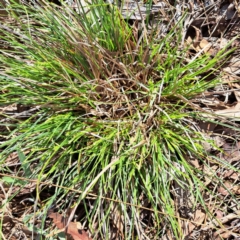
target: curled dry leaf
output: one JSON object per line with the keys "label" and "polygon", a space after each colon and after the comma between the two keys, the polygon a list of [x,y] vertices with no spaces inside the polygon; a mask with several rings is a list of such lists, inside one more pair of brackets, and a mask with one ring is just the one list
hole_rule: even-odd
{"label": "curled dry leaf", "polygon": [[223,217],[220,219],[214,219],[209,223],[207,223],[205,227],[202,228],[202,230],[206,231],[206,230],[211,228],[215,228],[219,226],[221,226],[225,223],[226,223],[231,220],[234,219],[238,219],[240,214],[240,211],[235,211],[235,213],[228,214],[228,215]]}
{"label": "curled dry leaf", "polygon": [[226,196],[230,194],[231,193],[236,194],[240,194],[240,186],[236,185],[234,185],[230,182],[228,181],[224,183],[225,187],[222,186],[218,188],[218,192],[224,196]]}
{"label": "curled dry leaf", "polygon": [[227,178],[231,179],[236,180],[240,179],[240,175],[236,172],[232,170],[229,170],[225,172],[223,176],[223,178]]}
{"label": "curled dry leaf", "polygon": [[70,222],[66,230],[65,229],[66,224],[67,222],[67,218],[63,217],[61,214],[53,212],[54,211],[49,211],[48,216],[49,218],[53,219],[54,224],[58,227],[56,228],[62,229],[64,232],[64,229],[66,233],[71,235],[74,240],[92,240],[92,238],[89,238],[87,233],[84,230],[80,229],[79,225],[81,225],[77,222]]}
{"label": "curled dry leaf", "polygon": [[197,52],[202,52],[210,54],[212,56],[216,55],[216,53],[217,51],[213,49],[213,45],[205,39],[204,38],[200,40],[198,39],[197,41],[196,39],[194,40],[190,37],[188,37],[186,41],[186,45],[190,45],[190,49],[192,49],[196,51]]}
{"label": "curled dry leaf", "polygon": [[224,116],[232,118],[239,118],[240,116],[240,103],[237,103],[235,106],[222,110],[215,111],[215,114]]}
{"label": "curled dry leaf", "polygon": [[207,214],[202,211],[203,210],[197,209],[194,214],[194,217],[193,222],[189,222],[187,230],[187,235],[191,236],[191,233],[192,235],[194,229],[198,227],[204,222],[206,215]]}

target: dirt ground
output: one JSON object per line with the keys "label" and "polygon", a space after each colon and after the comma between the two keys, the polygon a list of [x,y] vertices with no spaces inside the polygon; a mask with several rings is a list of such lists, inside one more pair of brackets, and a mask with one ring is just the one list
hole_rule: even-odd
{"label": "dirt ground", "polygon": [[[188,9],[190,14],[184,22],[183,37],[183,44],[190,44],[191,53],[197,55],[203,52],[211,54],[213,56],[227,45],[231,41],[229,48],[234,49],[231,56],[221,68],[221,73],[222,83],[199,97],[193,104],[198,104],[204,109],[211,110],[217,114],[221,114],[227,120],[223,120],[235,127],[240,129],[240,3],[235,0],[210,0],[206,1],[200,0],[194,1],[182,1],[175,5],[175,17],[180,18],[182,12]],[[181,227],[187,229],[188,235],[185,239],[217,239],[240,240],[240,179],[239,172],[231,171],[213,164],[211,167],[213,172],[217,172],[218,177],[224,184],[226,188],[218,187],[217,183],[205,178],[205,185],[213,189],[218,197],[218,202],[212,202],[211,198],[206,197],[206,204],[215,214],[216,219],[210,224],[206,224],[206,214],[202,209],[198,209],[191,214],[191,221],[187,224],[183,221],[179,219]],[[34,213],[36,207],[34,197],[36,190],[36,181],[30,182],[23,188],[17,186],[13,187],[2,180],[0,182],[0,193],[2,224],[1,239],[9,239],[13,240],[28,239],[39,239],[39,235],[33,231],[25,224],[26,220],[26,216]],[[240,171],[240,133],[233,129],[202,121],[198,126],[206,133],[206,137],[211,138],[215,143],[217,147],[224,151],[219,151],[210,148],[208,144],[204,143],[210,152],[215,152],[217,157],[226,161]],[[160,27],[164,28],[171,21],[164,13],[164,9],[170,4],[174,5],[174,1],[161,1],[155,0],[152,9],[152,19],[150,22],[153,28],[157,23],[157,19],[159,15],[165,18]],[[146,15],[146,5],[143,4],[138,8],[136,3],[132,1],[125,4],[122,12],[124,17],[135,8],[134,13],[131,18],[132,23],[141,22],[142,16]],[[18,154],[11,154],[2,168],[6,167],[17,171],[20,164]],[[62,216],[51,213],[45,223],[45,226],[54,229],[56,224],[61,230],[65,225],[57,225],[61,220]],[[12,106],[12,109],[1,108],[2,113],[11,112],[15,114],[20,114],[27,110],[19,106]],[[54,186],[50,186],[41,192],[41,199],[47,199],[54,190]],[[78,236],[73,239],[91,239],[84,231]],[[192,164],[197,168],[202,168],[197,161],[192,160]],[[9,196],[13,196],[10,202],[6,202]],[[39,224],[42,219],[37,219],[35,225]],[[216,226],[221,228],[214,232]],[[141,14],[135,9],[141,9]],[[7,177],[2,171],[2,176]]]}

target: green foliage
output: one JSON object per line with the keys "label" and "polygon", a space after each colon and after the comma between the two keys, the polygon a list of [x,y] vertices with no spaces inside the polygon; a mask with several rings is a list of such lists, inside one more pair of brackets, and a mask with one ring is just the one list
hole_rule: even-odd
{"label": "green foliage", "polygon": [[[147,206],[153,209],[153,215],[149,214],[149,229],[159,240],[169,229],[177,239],[181,239],[181,234],[175,214],[172,189],[175,182],[192,192],[196,191],[195,202],[204,205],[200,190],[196,186],[204,187],[200,180],[201,174],[188,161],[190,155],[203,160],[207,155],[200,143],[203,138],[194,123],[201,114],[191,103],[191,99],[215,84],[217,80],[208,78],[216,72],[215,65],[226,56],[222,51],[216,57],[204,56],[191,59],[187,49],[180,49],[181,33],[181,21],[163,37],[146,33],[144,28],[138,33],[122,18],[117,8],[98,0],[86,9],[82,6],[78,7],[83,13],[78,14],[66,6],[58,7],[45,3],[43,8],[12,4],[15,21],[8,26],[11,31],[1,29],[1,39],[8,44],[8,48],[1,50],[0,105],[21,104],[38,108],[27,120],[11,119],[12,128],[6,128],[4,141],[1,145],[1,163],[13,152],[18,152],[25,174],[41,181],[47,181],[85,192],[87,186],[97,196],[90,209],[86,195],[77,196],[59,188],[51,199],[46,200],[46,208],[54,201],[58,204],[67,195],[70,201],[82,202],[90,229],[106,239],[110,236],[114,214],[122,217],[125,240],[137,235],[135,227],[140,223],[139,215],[144,211],[135,206]],[[134,204],[130,207],[119,203],[116,211],[116,204],[101,197]]]}

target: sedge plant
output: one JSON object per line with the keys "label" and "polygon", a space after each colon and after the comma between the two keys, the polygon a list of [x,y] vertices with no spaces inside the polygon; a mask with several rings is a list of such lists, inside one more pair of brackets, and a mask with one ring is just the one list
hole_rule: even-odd
{"label": "sedge plant", "polygon": [[[195,123],[202,114],[201,109],[190,103],[192,99],[217,83],[216,66],[227,54],[223,51],[213,57],[202,55],[196,58],[191,57],[187,47],[181,46],[183,18],[176,24],[169,24],[169,29],[163,35],[156,29],[150,29],[141,22],[140,30],[123,18],[118,8],[103,1],[97,1],[86,7],[79,2],[77,12],[65,5],[61,7],[47,3],[31,6],[12,2],[8,7],[11,18],[1,27],[1,38],[2,44],[0,57],[1,67],[0,84],[1,88],[0,103],[2,107],[17,106],[25,106],[24,111],[10,115],[6,112],[1,113],[1,163],[3,164],[11,153],[18,153],[21,165],[18,170],[25,178],[38,180],[36,199],[42,204],[34,216],[41,214],[46,218],[47,209],[55,205],[63,210],[75,204],[81,209],[80,221],[85,224],[96,239],[113,239],[113,236],[123,239],[158,239],[169,233],[176,239],[182,239],[183,233],[177,217],[189,218],[183,214],[179,216],[176,202],[183,197],[176,189],[182,190],[188,199],[187,193],[191,193],[191,210],[200,205],[205,207],[202,191],[208,191],[201,180],[203,173],[188,162],[191,157],[202,161],[210,159],[201,142],[205,140]],[[41,192],[48,190],[41,186],[41,182],[58,185],[47,198],[41,199]],[[4,167],[0,170],[11,175],[15,174],[11,168]]]}

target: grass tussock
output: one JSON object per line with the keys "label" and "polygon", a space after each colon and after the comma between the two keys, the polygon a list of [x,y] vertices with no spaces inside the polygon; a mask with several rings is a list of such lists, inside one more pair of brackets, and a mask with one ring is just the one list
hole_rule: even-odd
{"label": "grass tussock", "polygon": [[[213,57],[202,55],[196,58],[191,56],[187,48],[181,46],[182,19],[176,26],[168,29],[167,33],[162,33],[157,29],[152,29],[150,35],[146,25],[139,30],[122,18],[118,9],[99,0],[85,10],[81,5],[79,15],[67,6],[58,7],[45,3],[43,7],[32,7],[11,3],[11,22],[1,29],[1,40],[5,48],[1,47],[0,54],[1,71],[0,82],[1,91],[0,102],[2,106],[18,105],[27,107],[28,116],[13,117],[2,113],[1,124],[4,130],[1,134],[1,164],[12,152],[17,152],[22,164],[19,170],[21,176],[46,181],[80,191],[83,194],[73,194],[61,188],[56,188],[52,195],[42,201],[42,206],[35,215],[46,213],[47,209],[53,205],[64,209],[77,202],[82,208],[81,222],[86,223],[93,235],[101,239],[110,239],[113,232],[124,239],[143,239],[143,232],[151,239],[159,239],[168,232],[177,239],[182,239],[182,234],[176,214],[179,210],[176,204],[179,194],[178,189],[191,196],[191,201],[186,202],[186,208],[192,210],[197,207],[205,207],[201,189],[205,189],[202,179],[203,173],[190,164],[189,160],[194,158],[202,162],[211,159],[200,142],[205,141],[196,124],[202,112],[190,101],[196,96],[215,84],[217,79],[215,74],[217,63],[226,56],[223,51]],[[0,170],[12,174],[12,169],[6,168]],[[89,192],[96,195],[93,199],[88,196]],[[140,208],[152,208],[150,212]],[[40,200],[40,194],[37,190],[37,199]],[[183,214],[177,217],[189,217]]]}

